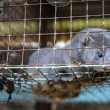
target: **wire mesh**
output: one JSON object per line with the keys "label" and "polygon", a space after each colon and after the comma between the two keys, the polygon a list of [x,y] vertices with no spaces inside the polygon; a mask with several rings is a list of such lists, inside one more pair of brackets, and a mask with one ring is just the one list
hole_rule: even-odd
{"label": "wire mesh", "polygon": [[[27,91],[31,88],[26,88],[32,84],[37,84],[37,88],[35,94],[40,95],[49,96],[46,94],[53,93],[48,97],[56,98],[56,91],[62,92],[61,96],[59,96],[62,100],[62,97],[67,98],[78,96],[80,92],[83,94],[83,89],[95,97],[95,94],[90,92],[95,88],[102,94],[104,94],[102,88],[97,86],[98,82],[106,82],[109,87],[109,71],[105,69],[110,66],[110,61],[105,61],[105,57],[109,58],[109,52],[107,57],[106,52],[110,47],[109,40],[106,45],[106,39],[105,37],[107,32],[109,36],[109,16],[110,16],[108,3],[109,5],[110,3],[109,1],[99,0],[69,0],[71,1],[66,0],[64,1],[60,0],[56,1],[52,0],[31,0],[0,0],[0,25],[1,23],[0,32],[0,76],[0,86],[1,86],[0,90],[3,90],[2,86],[6,86],[9,95],[8,102],[11,98],[11,94],[14,91],[13,86],[18,87],[16,94],[19,94],[20,90],[24,87]],[[95,49],[102,49],[103,62],[88,62],[88,57],[88,53],[93,50],[95,51]],[[101,45],[96,46],[92,46],[88,45],[89,37],[94,34],[98,34],[101,35],[101,41],[102,39]],[[86,37],[85,46],[82,47],[77,45],[73,46],[74,36],[83,35],[83,33]],[[68,96],[64,96],[62,90],[68,92],[70,88],[76,89],[73,85],[77,83],[79,88],[77,93],[73,95]],[[73,52],[82,50],[81,51],[86,53],[82,56],[78,54],[74,57],[75,59],[79,55],[80,57],[84,56],[84,58],[74,61],[73,56]],[[57,41],[61,40],[65,41],[69,40],[69,44],[65,44],[64,48],[56,48]],[[83,99],[83,95],[81,95],[79,99],[71,99],[76,102],[83,101],[91,101],[89,98],[87,100]],[[94,99],[92,101],[103,102],[103,101],[108,102],[110,101],[109,99],[105,100],[103,97],[100,100]],[[82,76],[89,76],[89,81],[84,85],[82,80],[87,80]],[[46,47],[47,40],[51,42],[52,46]],[[62,85],[72,86],[69,88],[62,89]],[[102,29],[91,30],[88,28],[100,28]],[[12,85],[9,90],[9,82],[10,80]],[[91,68],[96,68],[96,71],[91,71]],[[92,87],[88,90],[89,82]],[[85,31],[79,31],[84,29],[86,29]],[[100,72],[97,68],[101,68]],[[60,85],[61,90],[57,86]],[[66,56],[66,52],[69,54]],[[40,86],[46,84],[46,86]],[[94,57],[89,57],[91,59]],[[55,85],[54,81],[57,83]],[[94,5],[96,6],[94,9]],[[109,37],[106,38],[109,39]]]}

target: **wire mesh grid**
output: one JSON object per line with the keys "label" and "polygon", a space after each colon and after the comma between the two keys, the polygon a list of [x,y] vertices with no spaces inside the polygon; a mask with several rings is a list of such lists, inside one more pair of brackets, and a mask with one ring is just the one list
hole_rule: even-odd
{"label": "wire mesh grid", "polygon": [[[46,0],[48,1],[40,0],[32,0],[34,1],[26,0],[21,1],[13,0],[0,0],[0,8],[1,12],[0,17],[0,25],[1,23],[0,32],[1,32],[0,37],[1,46],[0,53],[1,58],[0,65],[1,72],[0,77],[1,77],[0,82],[0,90],[3,90],[5,88],[2,86],[6,86],[7,90],[6,90],[9,95],[8,102],[11,98],[11,94],[15,90],[17,85],[17,90],[16,94],[19,94],[19,92],[23,87],[26,91],[30,90],[30,84],[37,84],[40,90],[36,89],[37,95],[41,95],[48,96],[49,92],[53,93],[49,97],[56,98],[52,95],[56,96],[53,92],[47,85],[42,87],[42,90],[40,84],[39,86],[39,82],[43,81],[48,81],[48,83],[46,82],[45,83],[50,85],[54,88],[54,91],[58,91],[57,95],[59,94],[59,90],[57,85],[64,86],[72,85],[71,87],[65,89],[77,89],[73,85],[77,85],[79,91],[69,96],[65,96],[67,98],[79,96],[80,91],[83,95],[83,90],[88,91],[89,95],[94,94],[89,91],[94,91],[93,87],[98,89],[99,93],[103,94],[101,87],[98,87],[98,82],[104,82],[104,89],[106,84],[109,86],[109,71],[106,70],[106,67],[108,70],[110,65],[109,61],[109,53],[107,57],[106,54],[110,48],[109,41],[109,37],[107,44],[105,43],[106,39],[105,37],[107,32],[108,38],[110,30],[105,30],[105,28],[109,29],[109,18],[110,14],[104,6],[107,7],[110,2],[103,0],[66,0],[64,1],[60,0],[56,1]],[[88,57],[89,50],[93,49],[103,49],[102,55],[103,61],[99,62],[89,62]],[[88,45],[89,37],[90,34],[96,34],[94,33],[101,35],[101,41],[102,39],[101,45],[96,46],[92,46]],[[86,37],[85,43],[83,47],[73,46],[73,36],[82,35],[83,33]],[[79,59],[78,61],[72,62],[73,58],[73,52],[77,51],[82,50],[85,52],[85,61]],[[69,40],[69,44],[67,44],[62,48],[57,48],[56,44],[61,38]],[[71,99],[75,102],[86,101],[91,101],[89,98],[85,100],[81,94],[79,99]],[[96,12],[92,12],[93,8],[89,9],[90,4],[94,5],[96,3],[98,7],[94,9],[100,9]],[[110,101],[109,98],[102,97],[102,100],[92,99],[96,101],[96,102],[105,101],[105,102]],[[46,46],[47,41],[52,41],[49,43],[53,43],[52,46],[47,47]],[[90,30],[89,27],[95,28],[97,27],[102,29],[96,30]],[[81,77],[86,75],[87,73],[89,80]],[[88,90],[87,86],[91,86],[92,90]],[[86,28],[86,31],[78,31],[83,29]],[[97,72],[98,66],[99,68],[101,72]],[[69,53],[66,57],[64,52]],[[58,97],[63,98],[64,94]],[[96,68],[94,72],[91,68]],[[46,59],[51,59],[51,61],[45,60]],[[68,84],[65,84],[65,80],[67,81]],[[63,82],[59,82],[59,77],[61,81]],[[78,13],[78,7],[80,11]],[[97,24],[97,18],[99,22]],[[82,68],[86,68],[84,71]],[[94,73],[98,73],[95,76]],[[83,89],[80,89],[82,85]],[[108,58],[105,62],[106,57]],[[46,63],[41,63],[44,61]],[[51,85],[51,83],[52,79],[53,81]],[[57,84],[54,83],[55,80]],[[106,96],[110,94],[105,94]],[[79,69],[82,69],[80,72]],[[33,48],[34,42],[35,44]],[[44,55],[42,58],[42,54]],[[83,14],[80,13],[83,12]],[[41,48],[45,47],[47,48]],[[49,88],[49,90],[46,89]]]}

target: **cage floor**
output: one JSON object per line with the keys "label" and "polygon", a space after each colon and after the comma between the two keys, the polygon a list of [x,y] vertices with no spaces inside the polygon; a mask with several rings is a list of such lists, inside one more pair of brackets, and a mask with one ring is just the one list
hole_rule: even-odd
{"label": "cage floor", "polygon": [[[74,103],[84,102],[95,103],[110,103],[110,91],[109,93],[110,89],[110,86],[108,81],[105,81],[107,82],[95,84],[91,86],[87,87],[81,87],[81,90],[78,96],[74,98],[71,98],[61,101],[63,103],[67,103],[67,102],[71,103],[75,102]],[[9,101],[28,101],[35,102],[36,100],[50,102],[54,102],[53,100],[47,97],[42,96],[38,96],[34,94],[33,93],[30,88],[30,85],[28,85],[22,84],[21,86],[21,90],[20,88],[19,93],[18,91],[19,88],[19,86],[15,84],[15,89],[11,96],[12,96],[11,100]],[[0,92],[0,101],[3,102],[7,101],[9,95],[6,91],[6,89],[4,89],[4,90]],[[17,91],[18,93],[18,94],[17,95]]]}

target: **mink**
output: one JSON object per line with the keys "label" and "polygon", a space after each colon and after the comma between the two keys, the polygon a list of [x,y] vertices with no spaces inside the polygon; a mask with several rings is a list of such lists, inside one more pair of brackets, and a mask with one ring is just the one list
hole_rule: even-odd
{"label": "mink", "polygon": [[[62,65],[66,65],[65,64],[69,66],[71,65],[80,63],[81,64],[103,64],[103,60],[105,64],[106,63],[110,63],[110,48],[105,48],[110,46],[110,41],[109,43],[110,37],[110,33],[107,29],[95,28],[87,28],[89,29],[85,29],[76,34],[74,38],[72,40],[70,45],[70,43],[63,48],[57,50],[56,48],[54,58],[54,64]],[[38,55],[38,51],[35,51],[30,57],[28,65],[36,65],[37,63],[37,58],[38,60],[38,65],[36,66],[40,65],[47,66],[45,65],[53,64],[53,54],[54,50],[49,50],[41,49],[39,52],[39,58]],[[74,77],[74,75],[72,74],[61,75],[61,77],[58,77],[60,76],[55,74],[56,72],[51,68],[45,68],[41,69],[42,73],[48,73],[47,77],[57,82],[57,81],[62,80],[67,81],[65,80],[71,81]],[[72,68],[73,72],[75,72],[82,73],[87,72],[87,68],[85,67],[80,68],[74,67]],[[58,73],[72,73],[72,71],[68,68],[58,68],[56,69]],[[99,71],[100,72],[104,71],[103,68],[104,67],[98,66],[100,67],[90,67],[89,70],[91,72]],[[36,69],[30,69],[31,68],[27,69],[28,74],[29,73],[33,73],[35,74],[40,72]],[[69,51],[70,46],[71,45],[71,53],[71,58],[70,55],[70,49]],[[108,66],[104,69],[110,69],[110,67]],[[31,76],[35,78],[38,75],[35,75]],[[103,47],[104,45],[104,49]],[[70,57],[70,61],[69,59]],[[54,75],[51,75],[52,74]]]}

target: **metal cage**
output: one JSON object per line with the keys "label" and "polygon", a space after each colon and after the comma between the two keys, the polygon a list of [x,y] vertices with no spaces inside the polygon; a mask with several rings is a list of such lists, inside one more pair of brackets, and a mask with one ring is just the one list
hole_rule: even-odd
{"label": "metal cage", "polygon": [[[35,100],[41,96],[48,96],[53,97],[57,90],[58,94],[64,90],[49,89],[48,92],[45,86],[42,90],[38,82],[46,81],[50,84],[51,80],[53,85],[53,89],[58,84],[62,86],[66,85],[65,83],[69,83],[67,85],[71,85],[71,90],[74,89],[75,98],[69,100],[70,96],[65,97],[69,99],[63,102],[110,102],[109,93],[109,80],[110,76],[109,71],[105,68],[110,66],[110,63],[104,63],[104,51],[106,48],[110,49],[110,46],[105,46],[104,41],[104,36],[107,31],[109,33],[110,26],[109,23],[110,15],[109,8],[110,0],[46,0],[48,1],[42,0],[1,0],[0,3],[0,63],[0,90],[7,90],[7,94],[5,91],[0,94],[1,103],[6,101],[8,92],[9,96],[8,101],[11,100],[11,93],[12,95],[12,100],[24,100],[22,99],[30,100],[30,99]],[[72,40],[76,34],[85,33],[87,39],[89,33],[97,33],[102,32],[102,47],[90,47],[88,46],[84,47],[72,47]],[[99,48],[103,49],[103,63],[87,63],[87,55],[89,49],[95,49]],[[85,58],[86,56],[86,63],[81,62],[71,63],[72,57],[71,59],[72,50],[76,49],[85,49],[86,53]],[[51,76],[53,73],[46,73],[42,71],[44,69],[52,69],[52,70],[56,76],[60,77],[60,82],[62,79],[62,75],[68,75],[64,77],[66,77],[70,74],[73,78],[71,81],[55,83]],[[60,51],[65,51],[65,50],[69,51],[68,63],[61,63],[63,62],[56,63],[56,54]],[[51,52],[52,54],[51,59],[52,59],[51,63],[39,64],[39,58],[41,55],[40,53],[44,51]],[[95,77],[92,77],[93,73],[90,70],[91,67],[99,67],[103,68],[103,72],[95,72]],[[32,95],[30,84],[38,85],[39,89],[36,89],[36,93],[38,96]],[[86,68],[87,71],[82,72],[81,76],[78,76],[79,71],[74,71],[74,68]],[[33,58],[36,63],[28,63],[32,58],[33,52],[37,52],[37,56]],[[89,28],[101,28],[103,31],[88,31]],[[60,69],[68,70],[71,72],[56,71]],[[51,101],[51,99],[46,98],[41,98],[41,100]],[[57,47],[57,42],[61,42],[59,43],[61,47]],[[83,32],[81,30],[85,29],[86,27],[87,31]],[[62,47],[61,39],[65,45]],[[33,72],[33,69],[38,71],[38,73]],[[64,46],[69,44],[69,48]],[[79,88],[76,90],[75,84]],[[82,78],[83,74],[87,77]],[[29,95],[29,99],[25,96]],[[50,93],[52,95],[46,95]],[[17,99],[15,97],[17,93]],[[30,71],[28,73],[27,69]],[[69,87],[65,89],[70,89]],[[58,60],[62,57],[58,58]]]}

